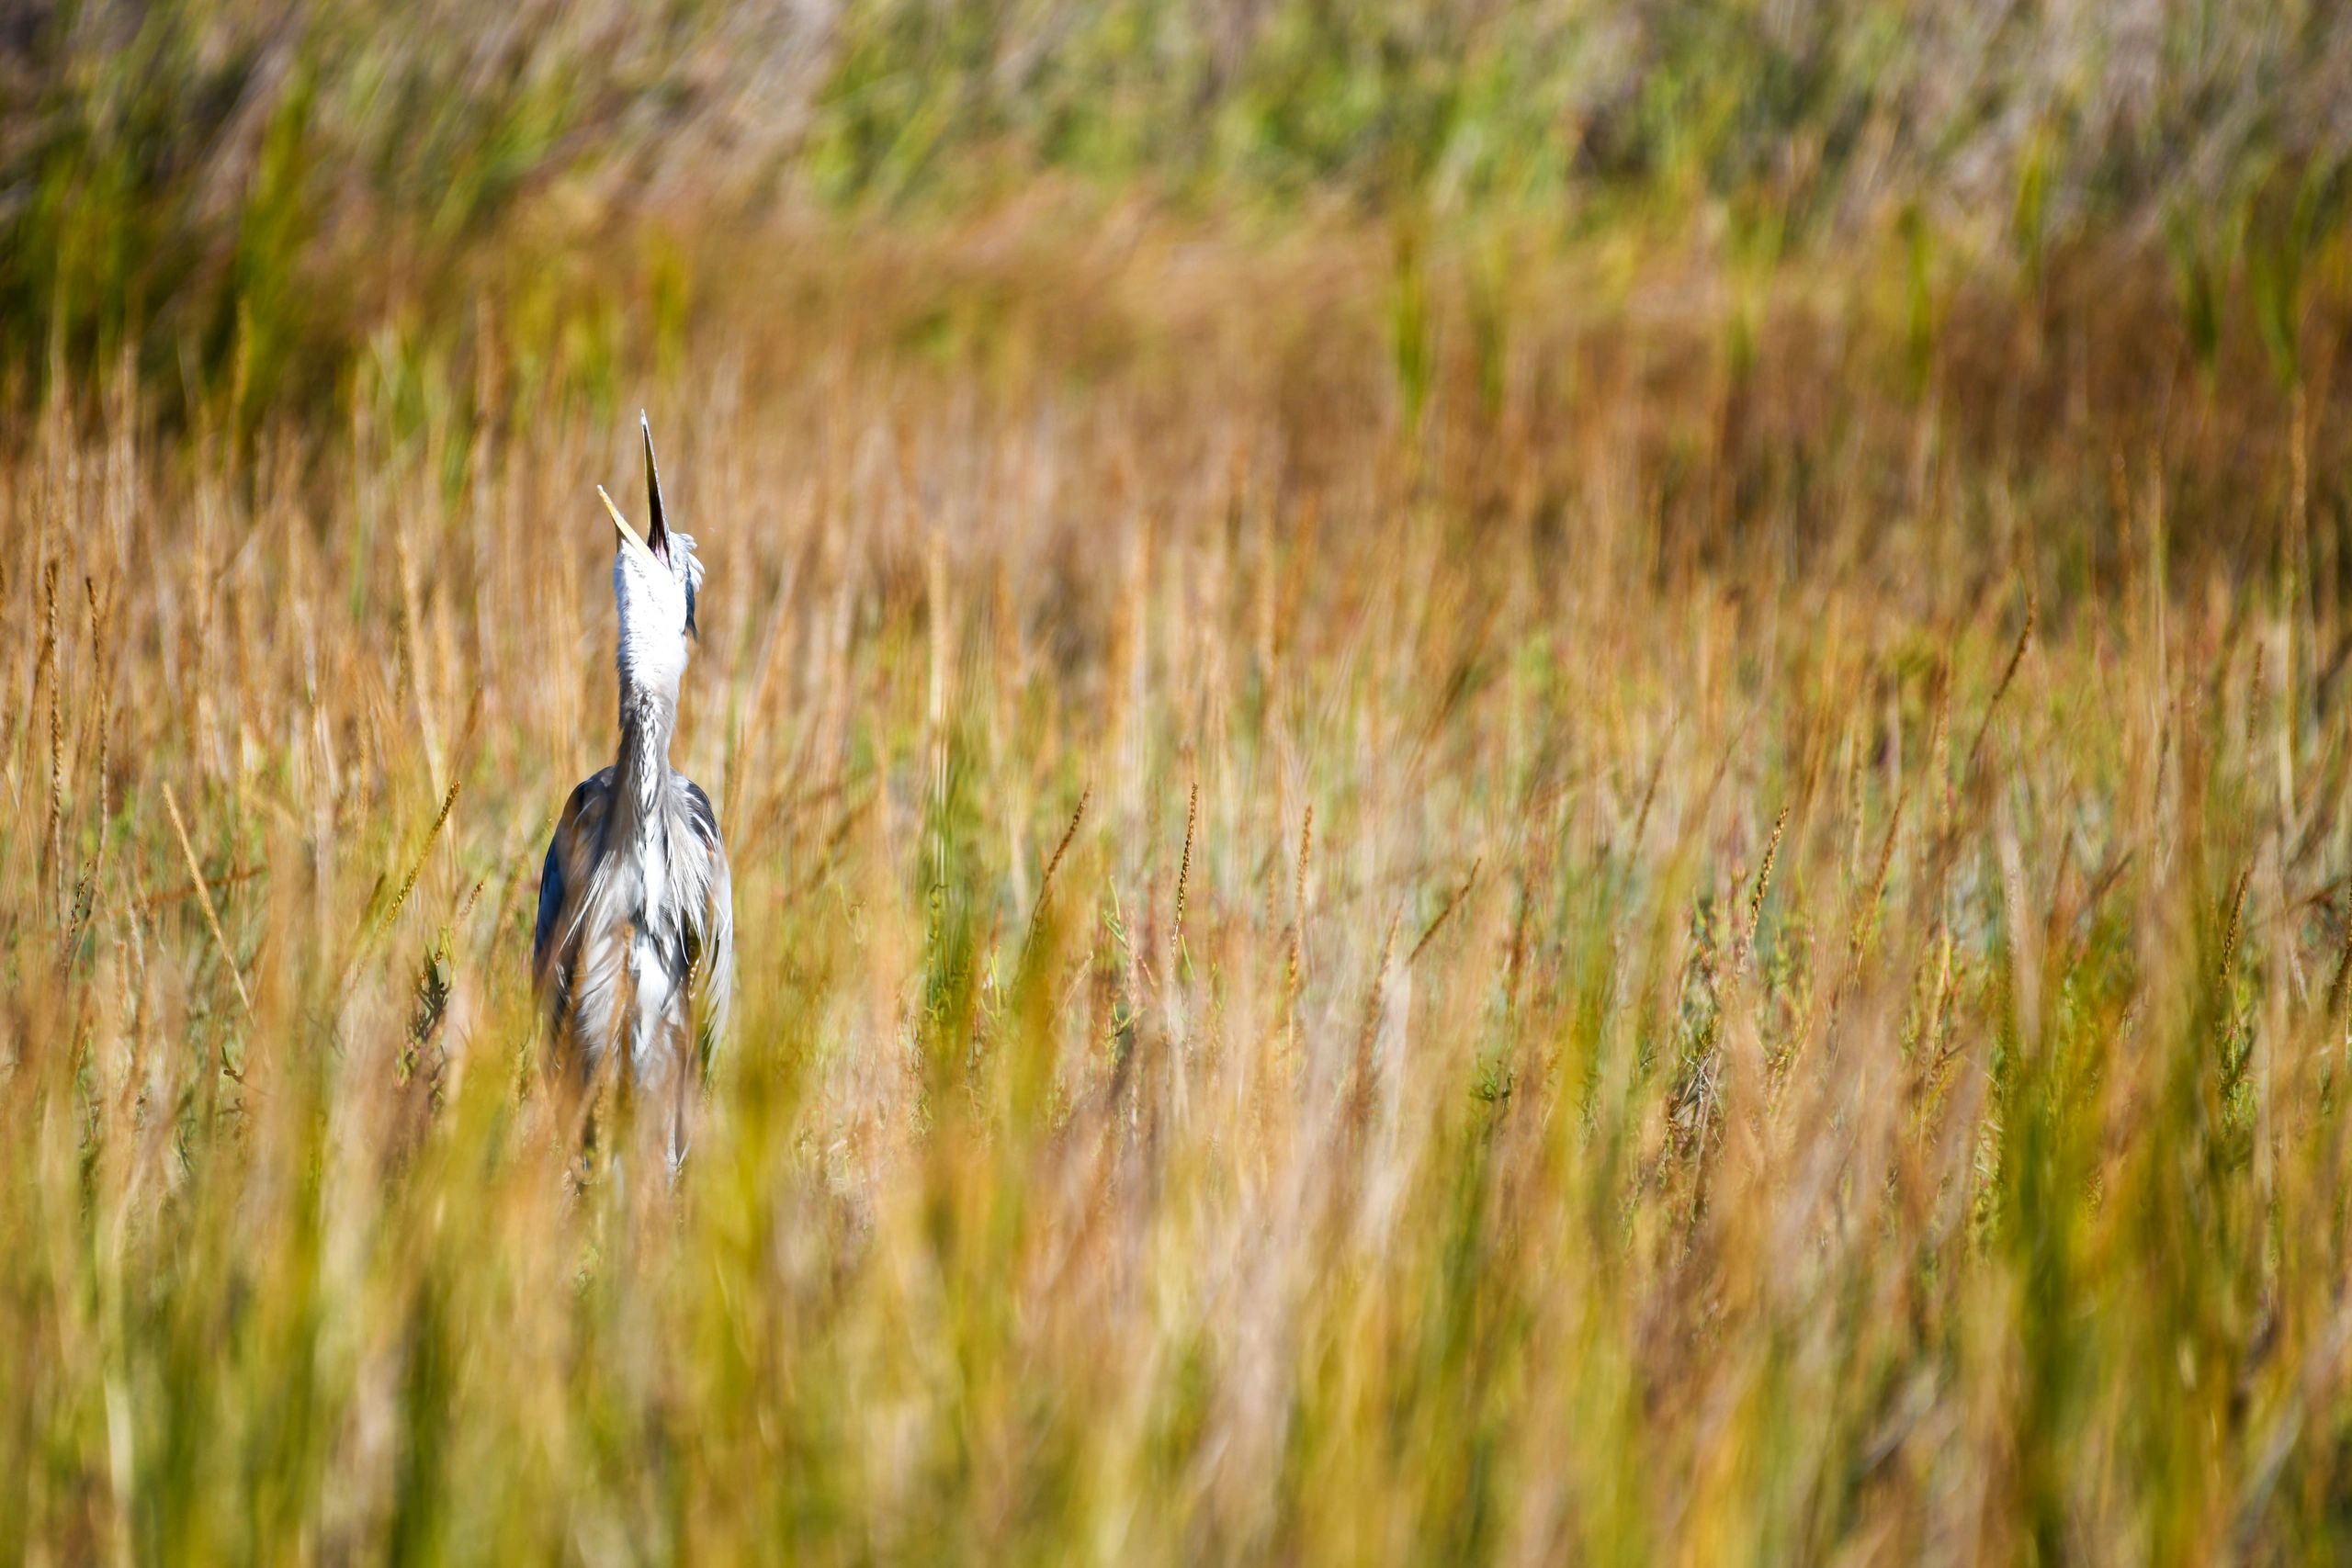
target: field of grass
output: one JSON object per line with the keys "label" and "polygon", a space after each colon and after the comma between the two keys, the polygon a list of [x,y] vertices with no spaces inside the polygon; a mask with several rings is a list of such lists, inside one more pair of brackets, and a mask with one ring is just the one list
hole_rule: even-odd
{"label": "field of grass", "polygon": [[[851,7],[789,136],[752,121],[742,17],[681,6],[660,34],[569,12],[527,49],[452,17],[447,56],[356,48],[368,7],[337,5],[281,56],[216,46],[268,22],[259,6],[166,6],[102,48],[103,6],[0,61],[58,73],[0,116],[0,1562],[2334,1562],[2352,1550],[2352,400],[2336,378],[2352,311],[2333,131],[2259,148],[2222,91],[2179,108],[2183,167],[2244,198],[2173,219],[2084,100],[1991,204],[1951,166],[1858,152],[1837,70],[1911,83],[1856,4],[1823,43],[1740,6],[1691,6],[1645,59],[1729,63],[1599,141],[1633,164],[1540,173],[1541,130],[1510,130],[1395,12],[1276,6],[1241,52],[1124,5],[1135,37],[1037,19],[916,70],[953,8]],[[527,966],[539,856],[563,796],[614,745],[610,533],[593,487],[633,492],[639,403],[709,572],[675,758],[716,799],[734,862],[740,1000],[680,1183],[581,1179],[540,1073]],[[843,206],[719,202],[615,217],[662,149],[855,186]],[[1499,147],[1520,193],[1470,197],[1345,121],[1364,97],[1447,107],[1401,143]],[[1810,125],[1838,155],[1797,231],[1757,242],[1747,175]],[[2220,51],[2290,103],[2346,63],[2319,9],[2273,51]],[[198,69],[237,79],[200,157],[144,119]],[[1159,60],[1227,129],[1186,161],[1140,68]],[[399,139],[345,99],[389,79],[447,112]],[[1506,8],[1467,58],[1494,64],[1559,20]],[[1544,177],[1590,197],[1567,233],[1517,209]],[[1368,52],[1295,38],[1313,20],[1390,38]],[[599,95],[567,62],[601,49],[621,84]]]}

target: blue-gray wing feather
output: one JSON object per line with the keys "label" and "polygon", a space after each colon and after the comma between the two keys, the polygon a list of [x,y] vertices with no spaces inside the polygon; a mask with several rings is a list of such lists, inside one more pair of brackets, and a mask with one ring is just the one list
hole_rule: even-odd
{"label": "blue-gray wing feather", "polygon": [[582,782],[569,796],[550,840],[543,864],[534,939],[532,975],[549,1024],[560,1032],[570,1008],[581,900],[594,882],[595,856],[600,843],[612,770],[607,768]]}
{"label": "blue-gray wing feather", "polygon": [[692,781],[684,781],[689,824],[708,861],[706,908],[700,912],[693,977],[699,1050],[705,1068],[726,1037],[729,1022],[734,978],[732,942],[731,879],[716,812],[707,794]]}
{"label": "blue-gray wing feather", "polygon": [[550,839],[543,864],[533,946],[532,972],[536,979],[544,982],[551,942],[566,897],[561,852],[561,829]]}

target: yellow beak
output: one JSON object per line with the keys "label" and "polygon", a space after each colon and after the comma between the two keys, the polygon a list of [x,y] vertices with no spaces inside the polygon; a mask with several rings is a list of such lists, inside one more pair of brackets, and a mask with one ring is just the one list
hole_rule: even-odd
{"label": "yellow beak", "polygon": [[602,486],[598,485],[597,491],[625,543],[649,560],[655,560],[653,553],[645,541],[625,519]]}

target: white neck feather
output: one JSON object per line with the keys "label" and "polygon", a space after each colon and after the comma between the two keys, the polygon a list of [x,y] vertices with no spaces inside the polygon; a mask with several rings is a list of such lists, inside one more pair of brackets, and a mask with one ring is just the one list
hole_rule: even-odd
{"label": "white neck feather", "polygon": [[664,695],[674,705],[687,661],[683,590],[673,583],[652,583],[625,558],[615,564],[615,586],[618,616],[617,667],[624,694],[633,689]]}

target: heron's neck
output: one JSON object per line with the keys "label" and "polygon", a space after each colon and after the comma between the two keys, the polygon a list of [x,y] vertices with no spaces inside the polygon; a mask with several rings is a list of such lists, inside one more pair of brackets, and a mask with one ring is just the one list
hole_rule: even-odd
{"label": "heron's neck", "polygon": [[676,705],[674,695],[624,681],[620,704],[620,743],[616,770],[614,802],[619,822],[632,829],[658,819],[658,810],[670,776],[669,747],[675,725]]}

